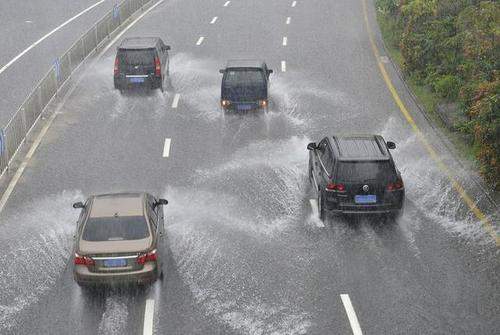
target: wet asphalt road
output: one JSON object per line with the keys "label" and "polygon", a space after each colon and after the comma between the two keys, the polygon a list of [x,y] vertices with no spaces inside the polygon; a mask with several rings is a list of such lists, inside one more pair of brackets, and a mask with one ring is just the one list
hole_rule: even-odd
{"label": "wet asphalt road", "polygon": [[[36,46],[22,56],[0,74],[0,85],[2,92],[0,96],[0,126],[4,127],[39,80],[47,73],[57,57],[61,55],[96,22],[100,19],[112,8],[116,1],[112,0],[80,0],[76,1],[66,0],[23,1],[13,0],[1,0],[0,5],[0,69],[38,40],[80,13],[82,14],[66,25],[51,34]],[[84,11],[95,4],[92,9]]]}
{"label": "wet asphalt road", "polygon": [[[154,334],[353,334],[340,294],[348,294],[364,334],[494,334],[500,325],[498,252],[494,242],[467,211],[399,111],[381,77],[369,43],[361,1],[298,0],[293,8],[292,1],[234,0],[224,7],[225,0],[164,1],[134,26],[124,36],[159,35],[171,46],[171,87],[168,92],[134,92],[122,96],[111,88],[114,48],[110,48],[85,75],[64,104],[0,216],[0,334],[143,334],[146,299],[154,299]],[[94,193],[144,189],[170,200],[165,208],[169,253],[166,279],[142,290],[122,289],[83,292],[72,280],[70,254],[77,213],[70,204]],[[405,215],[396,222],[385,222],[379,218],[365,218],[355,221],[332,217],[324,227],[314,218],[309,200],[315,197],[307,180],[307,143],[337,132],[377,132],[399,144],[394,156],[406,182],[407,204]],[[229,57],[263,58],[275,72],[271,77],[272,103],[269,112],[222,116],[218,106],[220,78],[218,71]],[[493,214],[474,183],[410,101],[389,65],[390,74],[422,130],[478,202]],[[163,157],[165,138],[171,139],[170,156]],[[376,26],[371,2],[368,10],[373,30]],[[171,107],[176,93],[181,94],[177,108]],[[281,62],[286,61],[286,72],[281,72]]]}

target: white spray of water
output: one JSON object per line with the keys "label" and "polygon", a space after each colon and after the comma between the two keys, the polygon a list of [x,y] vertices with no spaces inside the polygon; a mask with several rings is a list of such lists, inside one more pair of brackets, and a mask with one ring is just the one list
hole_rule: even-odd
{"label": "white spray of water", "polygon": [[[303,183],[307,150],[303,149],[309,141],[305,138],[294,137],[288,140],[255,142],[235,152],[229,161],[211,170],[198,170],[193,180],[197,187],[186,189],[168,188],[165,195],[172,200],[167,211],[167,222],[173,222],[168,228],[169,243],[180,274],[189,287],[195,299],[207,312],[233,328],[249,334],[305,334],[311,323],[309,315],[282,297],[269,301],[266,294],[268,277],[264,269],[256,269],[252,263],[261,259],[266,259],[266,243],[283,232],[299,224],[297,212],[303,199]],[[267,193],[258,200],[250,189],[256,189]],[[244,186],[247,178],[251,183],[251,187]],[[222,183],[227,189],[216,187]],[[269,263],[269,268],[275,268]]]}
{"label": "white spray of water", "polygon": [[10,329],[16,325],[17,315],[26,308],[37,302],[41,295],[52,287],[66,266],[72,246],[72,239],[78,214],[71,206],[72,202],[83,199],[80,192],[62,192],[61,194],[50,196],[32,203],[23,204],[23,208],[28,209],[3,220],[0,230],[14,228],[22,238],[13,238],[10,243],[4,243],[0,257],[0,285],[2,289],[0,307],[0,329]]}
{"label": "white spray of water", "polygon": [[122,301],[125,299],[118,295],[112,295],[107,297],[106,296],[105,309],[102,318],[99,324],[98,330],[98,334],[109,335],[119,334],[123,334],[126,330],[128,315],[128,311],[126,301]]}
{"label": "white spray of water", "polygon": [[[401,132],[395,132],[394,129],[400,129],[404,126],[398,123],[398,119],[391,117],[381,133],[387,140],[394,139],[398,142],[397,150],[392,153],[397,166],[401,171],[405,184],[407,200],[413,203],[420,212],[416,215],[405,213],[405,221],[412,221],[404,226],[405,230],[409,233],[417,231],[421,228],[420,222],[409,217],[417,218],[423,215],[442,226],[448,231],[469,240],[475,241],[482,244],[492,244],[492,240],[472,213],[465,205],[453,188],[451,183],[445,174],[437,168],[436,162],[426,152],[416,135],[408,137]],[[461,175],[462,171],[456,170],[457,179],[463,179]],[[415,238],[409,235],[410,240]]]}

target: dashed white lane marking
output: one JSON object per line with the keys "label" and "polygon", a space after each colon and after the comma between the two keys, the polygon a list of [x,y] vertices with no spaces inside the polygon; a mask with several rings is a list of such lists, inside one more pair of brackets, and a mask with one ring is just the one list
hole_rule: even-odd
{"label": "dashed white lane marking", "polygon": [[292,17],[287,17],[286,19],[286,23],[287,25],[290,24],[291,18]]}
{"label": "dashed white lane marking", "polygon": [[179,101],[180,97],[180,94],[178,93],[176,93],[173,100],[172,105],[171,107],[173,108],[177,108],[178,106]]}
{"label": "dashed white lane marking", "polygon": [[286,72],[286,61],[281,61],[281,70],[282,72]]}
{"label": "dashed white lane marking", "polygon": [[0,69],[0,74],[4,72],[8,68],[15,62],[24,55],[51,35],[59,30],[79,17],[84,14],[91,10],[102,3],[107,0],[101,0],[84,10],[79,13],[66,21],[43,36],[19,54],[16,56]]}
{"label": "dashed white lane marking", "polygon": [[218,17],[216,16],[214,17],[213,18],[210,23],[211,24],[213,24],[217,21]]}
{"label": "dashed white lane marking", "polygon": [[143,335],[152,335],[153,333],[153,327],[154,307],[154,300],[152,299],[147,299],[146,302],[145,307],[144,318],[143,331]]}
{"label": "dashed white lane marking", "polygon": [[231,1],[226,1],[223,6],[226,7],[230,4]]}
{"label": "dashed white lane marking", "polygon": [[34,21],[28,20],[24,21],[27,23],[32,23]]}
{"label": "dashed white lane marking", "polygon": [[282,44],[283,46],[287,46],[287,37],[285,37],[287,36],[283,37],[283,41]]}
{"label": "dashed white lane marking", "polygon": [[293,1],[291,5],[291,7],[295,7],[297,3],[297,1]]}
{"label": "dashed white lane marking", "polygon": [[318,218],[318,219],[316,223],[317,227],[322,228],[326,227],[325,226],[323,222],[319,219],[318,206],[317,199],[309,199],[310,204],[312,212],[313,217]]}
{"label": "dashed white lane marking", "polygon": [[197,46],[201,45],[204,40],[204,37],[202,36],[200,37],[199,38],[196,43],[196,45],[199,45]]}
{"label": "dashed white lane marking", "polygon": [[355,312],[348,294],[341,294],[340,296],[347,314],[353,333],[353,335],[362,335],[362,332]]}
{"label": "dashed white lane marking", "polygon": [[164,158],[169,157],[171,144],[171,140],[170,138],[166,138],[164,144],[163,152],[163,156]]}

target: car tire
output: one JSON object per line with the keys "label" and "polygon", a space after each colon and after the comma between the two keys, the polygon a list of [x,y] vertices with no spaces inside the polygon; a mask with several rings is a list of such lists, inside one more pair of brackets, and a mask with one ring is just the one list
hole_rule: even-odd
{"label": "car tire", "polygon": [[326,211],[324,199],[321,191],[318,191],[318,200],[317,198],[318,204],[318,215],[320,220],[324,222],[326,218]]}

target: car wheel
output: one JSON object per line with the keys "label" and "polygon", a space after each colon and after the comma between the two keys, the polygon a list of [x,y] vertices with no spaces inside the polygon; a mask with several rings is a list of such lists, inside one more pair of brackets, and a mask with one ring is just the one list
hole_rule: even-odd
{"label": "car wheel", "polygon": [[326,212],[324,200],[323,196],[321,191],[318,191],[318,212],[319,218],[321,221],[325,221],[326,217]]}

